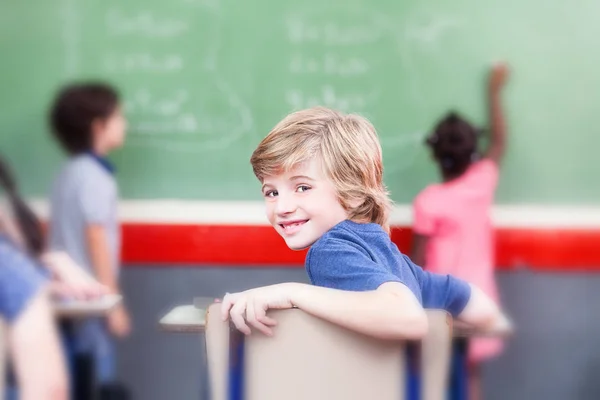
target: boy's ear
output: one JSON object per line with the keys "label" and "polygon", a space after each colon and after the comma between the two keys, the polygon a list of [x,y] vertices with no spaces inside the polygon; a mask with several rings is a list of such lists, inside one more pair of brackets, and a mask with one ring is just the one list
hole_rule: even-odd
{"label": "boy's ear", "polygon": [[91,133],[93,138],[95,138],[98,134],[104,130],[105,126],[105,122],[102,118],[97,118],[92,121],[91,126]]}

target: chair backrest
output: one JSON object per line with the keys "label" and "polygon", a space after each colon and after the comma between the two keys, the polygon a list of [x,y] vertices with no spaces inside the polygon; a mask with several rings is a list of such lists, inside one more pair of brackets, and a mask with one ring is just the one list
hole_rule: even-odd
{"label": "chair backrest", "polygon": [[228,400],[229,360],[229,348],[230,330],[229,323],[222,320],[220,310],[220,304],[216,303],[209,306],[206,311],[205,322],[205,335],[210,391],[210,400]]}
{"label": "chair backrest", "polygon": [[[404,343],[378,340],[352,332],[311,316],[297,309],[272,311],[271,315],[279,322],[274,337],[268,338],[257,332],[243,339],[242,359],[231,355],[232,345],[240,334],[230,328],[229,323],[221,321],[218,303],[208,307],[206,319],[206,345],[212,400],[228,400],[230,387],[230,359],[242,369],[245,400],[272,400],[284,398],[288,400],[323,399],[342,399],[346,400],[371,398],[396,400],[405,398],[406,357]],[[446,398],[450,358],[451,334],[451,320],[445,311],[428,309],[429,332],[422,342],[421,354],[422,400],[442,400]]]}
{"label": "chair backrest", "polygon": [[449,313],[443,310],[427,310],[429,328],[428,333],[421,343],[421,400],[442,400],[447,398],[450,369],[452,338],[452,319]]}
{"label": "chair backrest", "polygon": [[[274,338],[268,338],[257,332],[244,340],[242,364],[244,378],[245,396],[246,400],[284,398],[292,400],[296,399],[342,398],[346,399],[361,398],[399,399],[404,398],[405,357],[403,343],[376,340],[349,331],[308,315],[300,310],[272,311],[279,323]],[[427,310],[430,331],[422,343],[422,392],[424,400],[440,400],[445,398],[450,360],[451,324],[447,312],[438,310]],[[225,400],[229,398],[229,370],[231,330],[228,323],[220,320],[219,304],[214,304],[207,310],[206,345],[212,395],[212,400]]]}
{"label": "chair backrest", "polygon": [[277,399],[298,400],[329,400],[333,399],[356,400],[372,399],[385,400],[405,399],[405,346],[403,342],[378,340],[355,333],[314,317],[298,309],[273,311],[272,315],[279,323],[274,337],[270,338],[257,334],[246,339],[244,344],[245,400],[273,400]]}

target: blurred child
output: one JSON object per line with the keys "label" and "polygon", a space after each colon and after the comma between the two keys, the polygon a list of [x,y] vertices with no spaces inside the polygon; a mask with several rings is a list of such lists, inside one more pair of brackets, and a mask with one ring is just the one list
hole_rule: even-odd
{"label": "blurred child", "polygon": [[[489,217],[499,176],[499,165],[505,150],[506,132],[500,97],[508,73],[506,65],[497,65],[492,69],[489,84],[489,104],[491,121],[491,140],[487,150],[481,156],[478,149],[479,131],[468,122],[455,113],[450,113],[439,122],[427,142],[439,167],[443,183],[430,185],[418,195],[414,202],[414,238],[412,254],[413,261],[431,273],[450,274],[478,286],[492,299],[499,300],[494,277],[493,227]],[[475,339],[470,342],[469,350],[470,370],[470,399],[481,399],[479,371],[480,362],[495,356],[501,352],[502,346],[500,339]]]}
{"label": "blurred child", "polygon": [[421,338],[427,333],[427,321],[423,307],[445,309],[464,322],[480,327],[486,327],[502,319],[502,314],[493,302],[476,287],[452,276],[435,274],[424,271],[399,251],[389,237],[389,217],[391,202],[382,180],[383,168],[381,148],[375,129],[366,119],[355,115],[348,115],[324,108],[313,108],[287,115],[260,143],[251,158],[253,169],[262,186],[268,220],[292,250],[298,250],[310,247],[305,265],[312,284],[286,283],[253,289],[224,296],[222,304],[223,319],[230,318],[241,333],[250,334],[252,327],[270,336],[276,322],[266,314],[267,309],[297,307],[315,316],[354,331],[378,338],[396,339]]}
{"label": "blurred child", "polygon": [[[20,249],[4,233],[0,233],[0,317],[8,327],[6,336],[12,366],[14,370],[19,388],[19,399],[24,400],[68,400],[68,380],[65,364],[51,310],[46,282],[35,262]],[[8,391],[9,398],[14,392]],[[0,397],[4,398],[4,393],[0,393]]]}
{"label": "blurred child", "polygon": [[[121,111],[118,93],[110,86],[97,83],[86,83],[67,86],[59,92],[51,108],[49,119],[53,134],[69,157],[60,172],[53,185],[51,196],[50,248],[57,251],[65,251],[79,265],[91,273],[113,293],[120,294],[119,277],[120,234],[117,215],[118,191],[113,166],[106,158],[110,152],[122,146],[125,137],[126,123]],[[130,331],[130,320],[125,305],[120,305],[103,320],[88,320],[76,326],[76,352],[92,355],[97,382],[102,386],[110,385],[115,379],[114,337],[126,337]]]}
{"label": "blurred child", "polygon": [[[8,342],[11,359],[10,367],[16,377],[18,389],[9,384],[6,388],[6,397],[9,399],[18,394],[21,400],[51,399],[60,400],[68,400],[68,380],[64,360],[51,310],[50,295],[59,293],[64,294],[80,294],[91,295],[97,289],[93,286],[65,284],[61,277],[51,281],[47,280],[48,271],[40,266],[39,259],[45,247],[40,223],[19,195],[16,184],[6,163],[0,157],[0,195],[8,200],[9,207],[0,209],[0,317],[8,326]],[[47,265],[51,271],[61,262],[53,255],[48,255],[52,260],[52,265]],[[68,280],[72,277],[68,270],[63,276]],[[16,221],[10,218],[10,214],[15,215]],[[64,270],[63,265],[58,265],[59,269]]]}
{"label": "blurred child", "polygon": [[46,250],[46,243],[41,223],[35,214],[20,196],[17,183],[8,164],[0,155],[0,194],[7,199],[7,207],[0,208],[0,234],[2,234],[16,246],[39,263],[40,271],[52,278],[48,283],[48,289],[51,296],[61,298],[90,299],[98,297],[106,293],[106,288],[100,284],[91,276],[84,271],[64,252],[54,252]]}
{"label": "blurred child", "polygon": [[[41,222],[20,195],[17,183],[7,163],[0,156],[0,197],[7,199],[7,206],[0,208],[0,246],[3,251],[0,256],[5,263],[2,267],[6,277],[12,282],[12,289],[5,293],[11,293],[12,299],[7,295],[4,299],[15,307],[21,302],[31,301],[31,306],[23,305],[24,315],[32,315],[23,318],[25,328],[18,328],[16,323],[14,343],[24,343],[15,346],[45,352],[54,352],[58,344],[54,342],[56,333],[49,302],[61,299],[71,299],[92,300],[107,293],[106,288],[83,270],[64,252],[47,251]],[[10,363],[9,381],[7,387],[7,399],[26,398],[56,398],[49,396],[41,396],[37,390],[32,392],[29,375],[36,375],[34,366],[38,361],[39,354],[21,349],[15,352],[14,362]],[[22,334],[30,329],[34,332],[44,331],[49,333],[40,337],[40,348],[33,344],[29,347],[31,333]],[[56,366],[56,374],[65,373],[61,366]],[[51,327],[46,319],[51,319]],[[50,373],[49,377],[59,377]],[[18,382],[13,381],[15,375]]]}

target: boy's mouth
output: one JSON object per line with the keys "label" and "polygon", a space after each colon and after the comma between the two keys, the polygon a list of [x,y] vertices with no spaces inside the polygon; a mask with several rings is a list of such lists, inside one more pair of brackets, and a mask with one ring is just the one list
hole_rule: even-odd
{"label": "boy's mouth", "polygon": [[300,230],[301,226],[305,224],[309,220],[296,220],[292,221],[288,221],[283,223],[278,224],[283,230],[283,231],[286,235],[290,235],[296,233]]}

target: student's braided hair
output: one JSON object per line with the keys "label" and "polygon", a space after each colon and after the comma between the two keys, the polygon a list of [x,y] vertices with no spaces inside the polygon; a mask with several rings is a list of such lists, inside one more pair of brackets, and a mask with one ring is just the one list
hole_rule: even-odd
{"label": "student's braided hair", "polygon": [[45,245],[42,227],[41,223],[33,212],[21,197],[19,193],[16,181],[7,163],[6,163],[0,155],[0,186],[5,193],[9,201],[17,223],[24,238],[27,251],[34,256],[39,256],[42,252]]}
{"label": "student's braided hair", "polygon": [[431,147],[434,157],[439,163],[444,174],[452,176],[458,176],[465,172],[471,162],[478,158],[477,147],[477,140],[482,130],[477,129],[455,112],[450,112],[438,122],[432,134],[427,138],[426,143]]}

